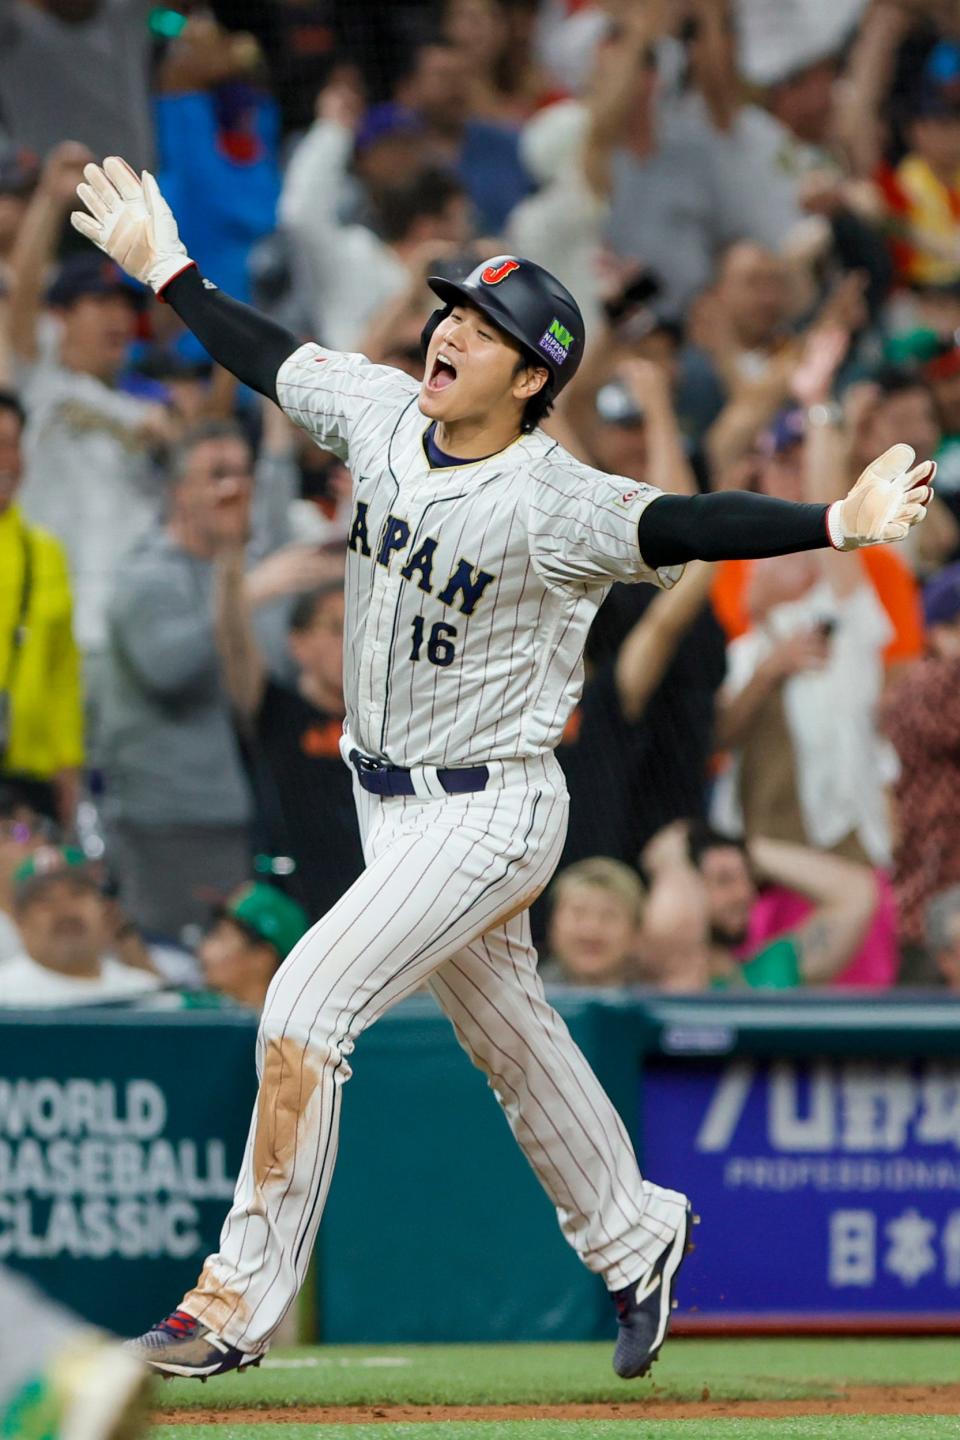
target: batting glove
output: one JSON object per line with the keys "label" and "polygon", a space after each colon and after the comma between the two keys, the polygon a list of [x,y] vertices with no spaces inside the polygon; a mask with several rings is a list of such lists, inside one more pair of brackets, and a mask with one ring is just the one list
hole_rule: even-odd
{"label": "batting glove", "polygon": [[827,527],[830,544],[843,551],[904,539],[911,527],[922,521],[933,493],[931,486],[937,467],[934,461],[925,461],[913,467],[915,452],[909,445],[900,443],[891,447],[867,467],[844,500],[835,502],[828,510]]}
{"label": "batting glove", "polygon": [[180,238],[173,214],[160,192],[154,177],[146,170],[140,178],[124,160],[112,155],[104,160],[103,168],[91,163],[84,167],[85,182],[77,186],[77,194],[87,211],[74,211],[70,217],[73,227],[88,238],[136,279],[159,293],[177,276],[193,264]]}

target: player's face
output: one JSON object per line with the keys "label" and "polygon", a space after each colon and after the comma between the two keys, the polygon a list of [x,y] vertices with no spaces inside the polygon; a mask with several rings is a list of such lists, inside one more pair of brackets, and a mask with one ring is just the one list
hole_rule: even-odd
{"label": "player's face", "polygon": [[746,939],[751,912],[756,896],[755,886],[744,854],[736,846],[717,846],[704,854],[700,862],[700,871],[706,892],[711,930],[716,940],[727,945],[740,945]]}
{"label": "player's face", "polygon": [[598,985],[619,983],[624,980],[636,954],[637,934],[632,913],[622,899],[593,885],[572,884],[560,890],[551,917],[549,940],[550,953],[561,965],[567,979],[573,984]]}
{"label": "player's face", "polygon": [[517,373],[519,351],[512,341],[478,310],[465,305],[456,307],[437,327],[430,341],[419,402],[421,411],[429,418],[448,425],[464,422],[479,422],[515,411],[518,429],[525,401],[540,390],[548,378],[548,370],[538,367],[525,367]]}

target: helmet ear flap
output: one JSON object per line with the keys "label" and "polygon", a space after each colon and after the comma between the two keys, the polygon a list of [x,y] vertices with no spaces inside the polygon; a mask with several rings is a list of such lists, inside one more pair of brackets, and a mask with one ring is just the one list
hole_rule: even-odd
{"label": "helmet ear flap", "polygon": [[452,306],[448,305],[434,311],[428,318],[421,332],[420,340],[424,359],[426,359],[427,350],[431,339],[437,327],[451,312]]}

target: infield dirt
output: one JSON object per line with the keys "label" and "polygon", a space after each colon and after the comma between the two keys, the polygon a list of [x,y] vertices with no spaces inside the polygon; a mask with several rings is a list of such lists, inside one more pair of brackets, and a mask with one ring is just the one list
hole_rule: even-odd
{"label": "infield dirt", "polygon": [[773,1419],[802,1416],[857,1415],[960,1415],[960,1384],[932,1386],[846,1386],[832,1396],[789,1400],[712,1400],[706,1386],[701,1400],[687,1403],[656,1398],[656,1394],[645,1402],[550,1405],[463,1405],[299,1406],[285,1407],[164,1410],[153,1417],[156,1425],[329,1424],[361,1424],[457,1421],[582,1420],[648,1420]]}

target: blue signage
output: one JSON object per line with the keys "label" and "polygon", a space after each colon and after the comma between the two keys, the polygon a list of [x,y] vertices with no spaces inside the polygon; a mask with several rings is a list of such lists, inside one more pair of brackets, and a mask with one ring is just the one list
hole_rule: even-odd
{"label": "blue signage", "polygon": [[679,1319],[708,1323],[714,1319],[810,1318],[931,1317],[960,1324],[960,1063],[819,1060],[759,1061],[731,1059],[721,1064],[695,1061],[650,1063],[642,1078],[640,1144],[644,1171],[652,1181],[686,1191],[702,1217],[698,1246],[681,1275]]}

